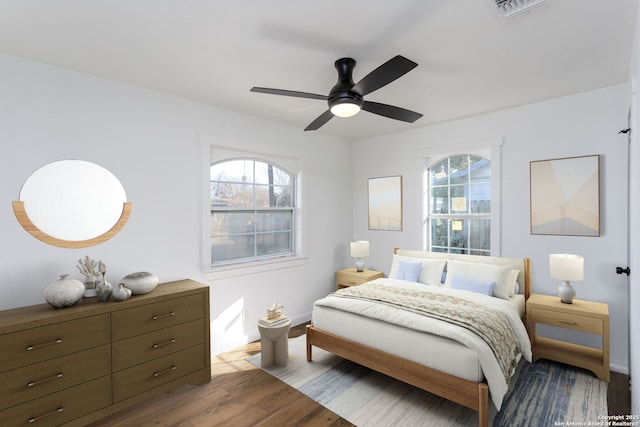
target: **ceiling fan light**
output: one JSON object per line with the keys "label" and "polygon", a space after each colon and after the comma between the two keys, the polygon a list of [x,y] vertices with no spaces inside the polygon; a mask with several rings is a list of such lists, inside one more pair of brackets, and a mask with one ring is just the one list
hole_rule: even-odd
{"label": "ceiling fan light", "polygon": [[361,109],[360,105],[350,102],[339,103],[334,105],[330,107],[331,112],[336,116],[345,118],[353,116],[357,114]]}

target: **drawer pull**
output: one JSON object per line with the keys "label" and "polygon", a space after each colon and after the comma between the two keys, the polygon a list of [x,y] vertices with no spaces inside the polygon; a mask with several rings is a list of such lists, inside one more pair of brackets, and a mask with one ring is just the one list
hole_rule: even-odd
{"label": "drawer pull", "polygon": [[166,342],[157,344],[153,344],[152,348],[155,349],[168,345],[175,343],[176,343],[176,339],[172,339]]}
{"label": "drawer pull", "polygon": [[576,325],[577,323],[574,321],[570,321],[558,319],[556,319],[556,322],[561,323],[572,325]]}
{"label": "drawer pull", "polygon": [[57,414],[63,412],[63,407],[60,407],[52,411],[41,415],[36,417],[31,417],[28,421],[30,424],[35,422],[43,418]]}
{"label": "drawer pull", "polygon": [[31,351],[40,348],[62,343],[64,341],[60,338],[53,341],[45,343],[34,345],[30,345],[26,347],[26,351]]}
{"label": "drawer pull", "polygon": [[167,317],[173,316],[177,313],[174,311],[171,312],[157,315],[152,316],[152,320],[158,320],[162,318]]}
{"label": "drawer pull", "polygon": [[169,373],[177,369],[178,368],[174,365],[167,369],[160,371],[155,372],[153,373],[153,377],[158,377],[165,374]]}
{"label": "drawer pull", "polygon": [[63,373],[59,373],[50,377],[38,380],[28,382],[26,386],[28,387],[32,387],[39,384],[47,382],[52,380],[61,378],[63,377]]}

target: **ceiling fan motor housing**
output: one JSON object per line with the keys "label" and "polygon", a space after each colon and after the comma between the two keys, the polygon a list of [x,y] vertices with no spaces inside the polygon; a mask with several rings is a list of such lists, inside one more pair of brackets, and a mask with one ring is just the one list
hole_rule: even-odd
{"label": "ceiling fan motor housing", "polygon": [[363,105],[363,95],[351,90],[355,84],[352,76],[353,70],[356,64],[355,60],[351,58],[342,58],[335,61],[335,67],[338,73],[338,80],[331,90],[328,97],[328,104],[330,108],[338,104],[346,103],[358,105],[361,109]]}

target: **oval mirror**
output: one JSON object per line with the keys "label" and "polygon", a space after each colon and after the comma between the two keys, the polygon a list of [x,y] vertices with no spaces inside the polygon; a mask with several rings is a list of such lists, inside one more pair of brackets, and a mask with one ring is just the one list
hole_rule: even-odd
{"label": "oval mirror", "polygon": [[19,201],[14,201],[13,206],[16,217],[25,230],[43,242],[59,247],[74,248],[88,247],[104,242],[112,237],[123,228],[130,215],[131,203],[126,201],[126,193],[121,183],[111,172],[96,164],[79,160],[64,160],[48,164],[35,171],[25,182],[20,192]]}

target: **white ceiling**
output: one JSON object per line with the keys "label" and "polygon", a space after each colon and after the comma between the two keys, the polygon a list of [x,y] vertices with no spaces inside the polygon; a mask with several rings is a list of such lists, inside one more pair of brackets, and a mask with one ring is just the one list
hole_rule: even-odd
{"label": "white ceiling", "polygon": [[353,77],[356,82],[382,63],[399,53],[420,65],[391,84],[366,96],[366,100],[393,104],[425,115],[412,125],[363,112],[349,119],[335,118],[318,131],[352,140],[379,135],[621,83],[627,82],[638,0],[557,0],[506,20],[491,0],[310,0],[0,0],[0,51],[116,80],[298,127],[303,137],[303,128],[328,108],[323,101],[250,93],[252,85],[327,94],[338,77],[332,63],[340,57],[353,57],[357,62]]}

